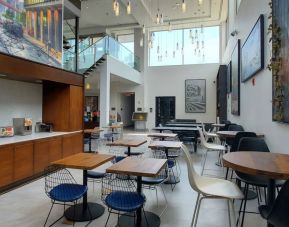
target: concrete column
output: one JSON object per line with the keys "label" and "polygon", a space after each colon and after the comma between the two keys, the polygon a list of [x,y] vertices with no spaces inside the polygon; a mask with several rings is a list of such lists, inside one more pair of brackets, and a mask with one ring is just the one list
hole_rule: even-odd
{"label": "concrete column", "polygon": [[110,102],[110,71],[108,66],[107,61],[103,63],[100,69],[100,95],[99,99],[100,109],[100,127],[104,127],[108,125],[109,123]]}
{"label": "concrete column", "polygon": [[[144,48],[147,41],[144,34],[143,33],[142,28],[135,28],[134,31],[134,54],[140,58],[140,71],[142,72],[144,69]],[[140,45],[140,41],[142,37],[143,39],[143,44],[142,48]]]}

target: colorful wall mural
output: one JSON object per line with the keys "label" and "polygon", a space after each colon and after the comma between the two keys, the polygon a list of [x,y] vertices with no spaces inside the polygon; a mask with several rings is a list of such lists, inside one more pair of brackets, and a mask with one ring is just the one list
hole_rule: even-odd
{"label": "colorful wall mural", "polygon": [[52,0],[0,0],[0,52],[2,52],[42,63],[58,67],[62,67],[62,55],[63,33],[63,0],[56,1]]}

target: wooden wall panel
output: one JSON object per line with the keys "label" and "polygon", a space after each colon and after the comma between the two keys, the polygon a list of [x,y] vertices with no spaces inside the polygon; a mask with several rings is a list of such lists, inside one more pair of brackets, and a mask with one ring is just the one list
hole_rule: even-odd
{"label": "wooden wall panel", "polygon": [[84,103],[84,99],[83,88],[81,87],[74,86],[70,86],[70,129],[73,131],[75,131],[83,129]]}
{"label": "wooden wall panel", "polygon": [[9,79],[34,82],[37,80],[58,82],[66,84],[70,84],[78,86],[83,86],[83,76],[79,74],[61,69],[53,67],[43,64],[35,62],[21,58],[1,53],[0,56],[0,74],[7,75]]}
{"label": "wooden wall panel", "polygon": [[28,143],[22,143],[15,145],[14,156],[14,179],[15,181],[24,179],[33,175],[33,143],[31,142]]}
{"label": "wooden wall panel", "polygon": [[2,146],[4,147],[0,147],[0,187],[10,184],[13,182],[13,171],[14,167],[13,165],[14,147],[12,146]]}
{"label": "wooden wall panel", "polygon": [[73,152],[74,154],[78,153],[82,153],[84,151],[83,134],[81,133],[75,133],[73,137]]}

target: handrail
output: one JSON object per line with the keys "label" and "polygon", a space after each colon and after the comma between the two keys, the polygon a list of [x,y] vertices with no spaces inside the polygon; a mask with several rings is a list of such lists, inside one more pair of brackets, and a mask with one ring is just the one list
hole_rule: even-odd
{"label": "handrail", "polygon": [[100,39],[96,41],[84,49],[79,52],[79,54],[80,54],[89,48],[93,46],[97,43],[103,40],[104,38],[105,40],[107,36],[105,36]]}

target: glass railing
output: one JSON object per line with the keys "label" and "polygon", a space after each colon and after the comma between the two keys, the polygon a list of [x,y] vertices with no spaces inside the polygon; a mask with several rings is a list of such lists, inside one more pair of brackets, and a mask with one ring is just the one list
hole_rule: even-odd
{"label": "glass railing", "polygon": [[[83,45],[79,45],[78,72],[82,73],[89,68],[99,60],[103,55],[107,54],[113,57],[119,61],[139,71],[140,71],[140,61],[138,57],[132,52],[120,43],[111,37],[106,36],[89,46],[88,47],[84,41]],[[70,49],[64,52],[63,62],[63,66],[65,70],[75,71],[75,54],[73,50]]]}

